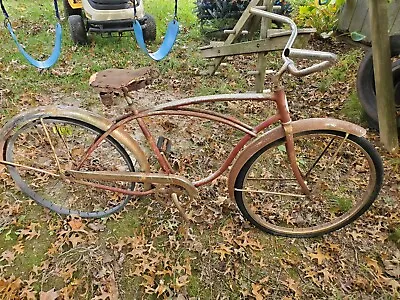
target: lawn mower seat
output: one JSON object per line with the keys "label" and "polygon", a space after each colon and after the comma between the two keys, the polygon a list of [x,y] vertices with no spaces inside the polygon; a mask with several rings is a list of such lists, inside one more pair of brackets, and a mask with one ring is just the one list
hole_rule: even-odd
{"label": "lawn mower seat", "polygon": [[133,8],[133,6],[132,1],[116,0],[88,0],[89,3],[94,9],[99,10],[109,10],[126,9]]}

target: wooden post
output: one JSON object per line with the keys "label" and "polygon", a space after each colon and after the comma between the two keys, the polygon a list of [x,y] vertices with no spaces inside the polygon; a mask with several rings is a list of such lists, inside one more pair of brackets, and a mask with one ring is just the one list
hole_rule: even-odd
{"label": "wooden post", "polygon": [[[258,73],[256,76],[255,85],[256,92],[263,92],[265,78],[266,68],[267,64],[265,54],[266,56],[266,52],[260,52],[258,55],[257,63],[257,67]],[[263,40],[267,38],[267,32],[271,25],[271,20],[266,18],[262,18],[261,22],[260,35],[260,40]],[[268,11],[272,11],[273,4],[272,0],[263,0],[263,6],[267,8],[265,9]]]}
{"label": "wooden post", "polygon": [[369,11],[372,39],[373,61],[375,80],[377,105],[381,140],[386,149],[390,152],[394,152],[398,147],[398,137],[396,119],[396,111],[394,97],[394,92],[392,71],[389,35],[388,32],[388,4],[386,0],[369,0],[370,7]]}

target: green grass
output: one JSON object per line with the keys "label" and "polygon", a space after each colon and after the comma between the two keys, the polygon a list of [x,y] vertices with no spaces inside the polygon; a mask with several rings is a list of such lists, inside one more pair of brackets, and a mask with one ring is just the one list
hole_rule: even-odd
{"label": "green grass", "polygon": [[354,92],[350,94],[350,95],[346,102],[345,102],[343,107],[341,111],[349,120],[356,123],[361,123],[359,122],[364,121],[363,116],[364,116],[363,109],[359,100],[357,96],[356,92]]}
{"label": "green grass", "polygon": [[355,49],[343,54],[339,55],[339,59],[335,66],[329,69],[326,73],[327,75],[323,77],[319,84],[319,90],[322,92],[326,92],[331,84],[335,82],[344,82],[350,80],[350,78],[348,78],[348,74],[353,74],[347,71],[350,70],[357,70],[359,66],[359,62],[363,52],[359,49]]}
{"label": "green grass", "polygon": [[399,247],[400,247],[400,227],[396,227],[398,228],[395,228],[391,234],[390,233],[389,239],[393,242]]}

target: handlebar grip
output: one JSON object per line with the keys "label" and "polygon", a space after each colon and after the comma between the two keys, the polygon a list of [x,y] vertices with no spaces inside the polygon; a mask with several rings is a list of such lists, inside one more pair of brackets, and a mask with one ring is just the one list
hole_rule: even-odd
{"label": "handlebar grip", "polygon": [[337,60],[337,56],[335,54],[328,52],[308,50],[298,49],[291,49],[287,48],[284,52],[284,56],[288,59],[290,58],[288,57],[310,59],[323,61],[313,65],[304,69],[299,70],[294,64],[294,62],[290,60],[287,68],[290,74],[299,77],[308,75],[312,73],[324,70],[328,68],[334,64]]}

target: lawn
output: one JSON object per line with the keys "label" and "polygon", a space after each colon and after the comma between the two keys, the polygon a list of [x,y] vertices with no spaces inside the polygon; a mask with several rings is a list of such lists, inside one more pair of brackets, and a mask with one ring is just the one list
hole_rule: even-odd
{"label": "lawn", "polygon": [[[234,203],[229,199],[226,182],[227,174],[200,190],[200,199],[185,202],[184,208],[195,220],[185,225],[178,211],[169,200],[147,197],[133,201],[121,212],[105,219],[93,220],[59,216],[37,205],[18,190],[4,167],[0,167],[0,299],[398,299],[400,295],[400,152],[389,154],[383,149],[376,132],[368,131],[368,136],[384,158],[385,178],[383,189],[371,209],[350,226],[319,238],[299,239],[277,237],[263,233],[245,222]],[[87,84],[91,74],[109,68],[135,68],[150,66],[160,69],[160,77],[149,87],[138,93],[137,105],[147,106],[187,96],[249,91],[254,89],[254,78],[246,73],[256,68],[256,56],[231,57],[215,76],[200,76],[209,62],[202,58],[198,48],[207,43],[197,24],[192,0],[179,0],[179,14],[181,29],[177,42],[169,56],[161,62],[154,62],[139,51],[132,37],[112,38],[90,35],[91,43],[84,47],[75,46],[70,40],[67,21],[63,18],[63,45],[60,59],[53,68],[40,71],[28,65],[18,52],[6,29],[1,29],[2,50],[0,54],[0,124],[4,124],[18,112],[35,106],[55,104],[67,104],[87,109],[111,118],[124,112],[123,103],[111,108],[103,107],[96,92]],[[355,77],[363,52],[339,41],[314,39],[309,47],[340,53],[339,62],[330,70],[303,78],[285,77],[284,81],[294,118],[331,116],[347,120],[366,126],[355,89]],[[192,140],[182,134],[179,121],[161,122],[156,118],[155,124],[176,133],[173,145],[177,155],[176,163],[193,176],[205,167],[215,167],[215,162],[228,154],[231,145],[239,137],[206,123],[194,132]],[[54,38],[54,12],[50,2],[40,4],[11,0],[5,2],[15,30],[26,50],[42,60],[51,52]],[[156,50],[165,32],[165,23],[173,17],[172,1],[147,1],[147,11],[156,17],[158,27],[157,40],[149,47]],[[219,112],[239,114],[249,121],[257,121],[269,108],[249,103],[234,103],[230,106],[216,106]],[[279,53],[268,54],[268,68],[275,69],[280,65]]]}

